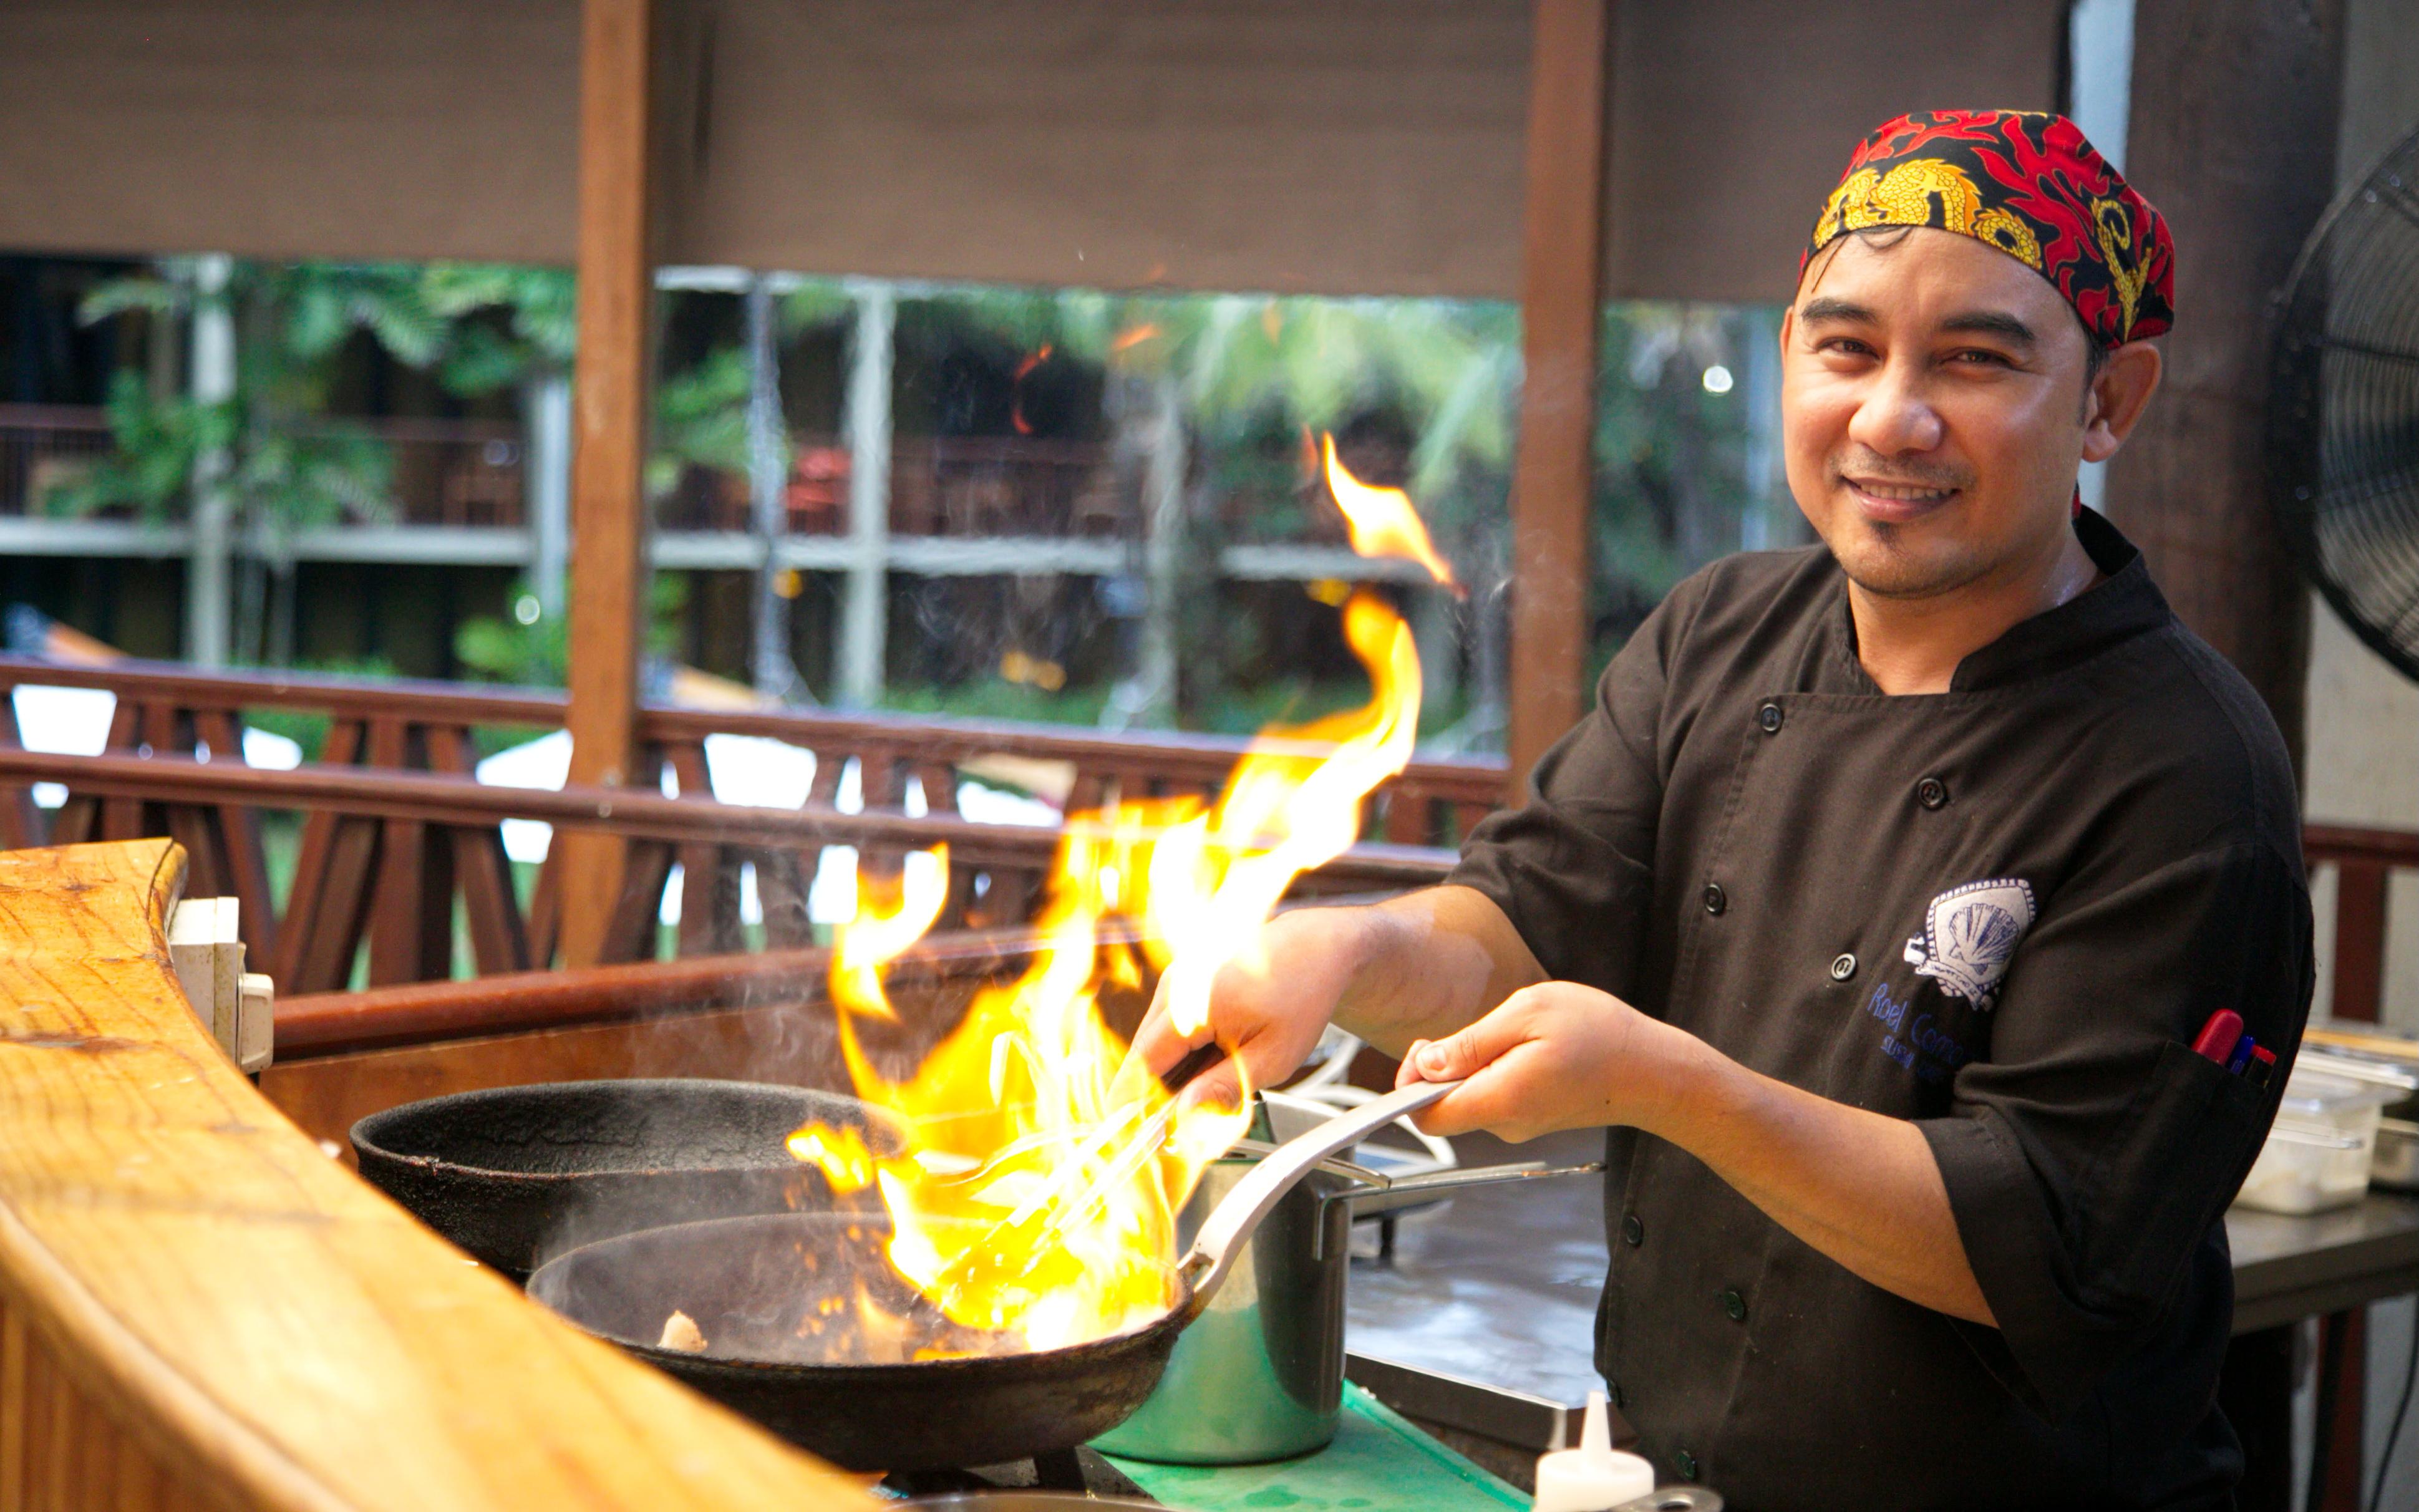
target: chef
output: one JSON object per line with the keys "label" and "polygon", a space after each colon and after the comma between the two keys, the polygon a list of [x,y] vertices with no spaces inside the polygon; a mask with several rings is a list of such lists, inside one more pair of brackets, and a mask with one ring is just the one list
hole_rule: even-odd
{"label": "chef", "polygon": [[[1258,963],[1221,971],[1207,1028],[1267,1085],[1298,1066],[1331,1020],[1403,1057],[1403,1079],[1462,1080],[1425,1122],[1518,1138],[1607,1125],[1610,1273],[1596,1325],[1595,1361],[1663,1473],[1714,1485],[1739,1509],[2229,1507],[2242,1451],[2212,1396],[2232,1315],[2224,1210],[2257,1151],[2306,1014],[2313,964],[2293,777],[2276,726],[2242,677],[2176,619],[2131,543],[2076,496],[2077,467],[2116,454],[2158,388],[2174,253],[2163,218],[2061,116],[1948,110],[1893,120],[1863,142],[1815,222],[1781,334],[1787,478],[1822,547],[1727,557],[1677,586],[1612,660],[1584,717],[1535,766],[1533,801],[1479,825],[1447,884],[1375,906],[1294,911],[1266,928]],[[2232,1069],[2193,1046],[2222,1010],[2278,1059]],[[1139,1045],[1161,1067],[1184,1044],[1155,1014]]]}

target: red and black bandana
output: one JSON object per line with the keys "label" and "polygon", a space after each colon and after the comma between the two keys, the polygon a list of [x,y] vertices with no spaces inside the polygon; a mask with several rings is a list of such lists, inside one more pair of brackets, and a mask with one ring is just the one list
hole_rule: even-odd
{"label": "red and black bandana", "polygon": [[1818,219],[1799,270],[1832,240],[1846,233],[1885,225],[1933,227],[1974,237],[2024,262],[2051,282],[2103,347],[2163,334],[2172,326],[2173,241],[2164,218],[2111,167],[2070,119],[2053,114],[1984,110],[1923,112],[1903,116],[1879,128],[1861,143]]}

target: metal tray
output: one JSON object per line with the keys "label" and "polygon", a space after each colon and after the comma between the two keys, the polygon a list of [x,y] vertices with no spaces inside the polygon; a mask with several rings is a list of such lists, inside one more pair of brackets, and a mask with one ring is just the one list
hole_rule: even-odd
{"label": "metal tray", "polygon": [[2372,1155],[2371,1186],[2403,1192],[2419,1192],[2419,1122],[2390,1117],[2380,1119]]}

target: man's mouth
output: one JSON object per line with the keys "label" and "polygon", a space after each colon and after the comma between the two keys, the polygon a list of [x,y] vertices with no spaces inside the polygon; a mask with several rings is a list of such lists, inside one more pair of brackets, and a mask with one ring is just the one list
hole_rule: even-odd
{"label": "man's mouth", "polygon": [[1889,482],[1845,476],[1844,480],[1869,517],[1885,521],[1900,521],[1914,518],[1950,501],[1962,491],[1959,487]]}

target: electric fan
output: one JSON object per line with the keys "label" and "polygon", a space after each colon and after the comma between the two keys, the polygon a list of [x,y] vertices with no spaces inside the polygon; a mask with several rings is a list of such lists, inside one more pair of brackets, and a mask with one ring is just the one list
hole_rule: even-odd
{"label": "electric fan", "polygon": [[2419,679],[2419,131],[2413,131],[2330,208],[2303,249],[2285,291],[2270,407],[2269,491],[2280,527],[2303,571],[2359,638],[2412,679]]}

